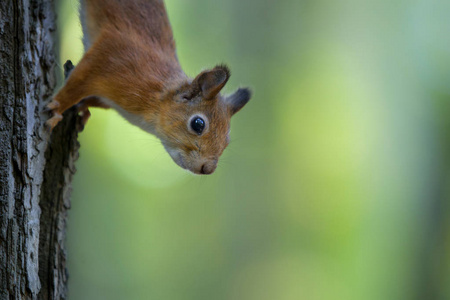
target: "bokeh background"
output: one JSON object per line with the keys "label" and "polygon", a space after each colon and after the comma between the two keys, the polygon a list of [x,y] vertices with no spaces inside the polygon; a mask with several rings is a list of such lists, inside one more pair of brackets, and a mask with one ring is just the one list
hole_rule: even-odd
{"label": "bokeh background", "polygon": [[[450,299],[450,0],[194,0],[186,1],[166,0],[181,63],[188,75],[193,76],[204,69],[226,61],[233,73],[225,91],[230,93],[240,86],[250,86],[254,92],[252,100],[232,121],[232,142],[222,157],[218,170],[211,176],[194,176],[176,166],[155,138],[128,124],[112,110],[92,109],[92,117],[80,136],[81,148],[74,184],[68,229],[69,299],[231,299],[235,300],[422,299]],[[78,2],[72,0],[59,2],[59,26],[61,34],[61,67],[66,58],[76,62],[82,57],[81,31],[77,15]]]}

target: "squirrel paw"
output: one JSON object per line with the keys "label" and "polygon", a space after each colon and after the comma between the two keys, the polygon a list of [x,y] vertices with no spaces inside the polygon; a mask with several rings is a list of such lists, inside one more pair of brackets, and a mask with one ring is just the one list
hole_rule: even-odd
{"label": "squirrel paw", "polygon": [[60,104],[58,101],[54,100],[50,101],[46,106],[46,110],[48,111],[52,111],[56,109],[57,108],[59,108]]}
{"label": "squirrel paw", "polygon": [[53,100],[47,104],[45,110],[50,112],[52,113],[52,117],[46,121],[46,125],[50,132],[51,131],[52,131],[55,126],[61,121],[63,117],[62,116],[57,110],[59,108],[60,104],[58,101],[54,100]]}
{"label": "squirrel paw", "polygon": [[62,120],[63,116],[60,114],[56,112],[54,112],[53,116],[48,120],[46,121],[46,125],[50,132],[51,131],[52,131],[55,126]]}
{"label": "squirrel paw", "polygon": [[86,101],[82,101],[76,106],[78,114],[81,117],[80,122],[80,127],[81,127],[80,131],[83,131],[85,126],[91,115],[90,110],[89,112],[88,105],[84,102]]}

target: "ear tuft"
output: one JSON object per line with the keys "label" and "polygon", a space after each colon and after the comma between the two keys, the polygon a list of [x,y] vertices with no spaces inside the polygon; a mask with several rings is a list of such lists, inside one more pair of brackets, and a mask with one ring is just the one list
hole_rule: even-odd
{"label": "ear tuft", "polygon": [[208,100],[213,99],[220,91],[224,87],[230,76],[230,71],[228,67],[224,65],[219,65],[211,70],[205,71],[201,73],[194,79],[193,84],[196,84],[200,90],[204,98]]}
{"label": "ear tuft", "polygon": [[232,115],[236,113],[245,106],[246,103],[250,100],[251,96],[251,91],[247,88],[239,88],[235,93],[227,97],[225,100],[230,108]]}
{"label": "ear tuft", "polygon": [[227,78],[227,81],[230,76],[231,76],[231,72],[228,66],[224,64],[220,64],[216,66],[215,66],[213,70],[217,70],[219,69],[226,73],[225,74]]}

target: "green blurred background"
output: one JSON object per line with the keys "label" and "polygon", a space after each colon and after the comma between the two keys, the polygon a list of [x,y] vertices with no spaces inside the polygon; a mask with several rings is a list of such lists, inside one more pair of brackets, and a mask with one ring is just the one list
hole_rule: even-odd
{"label": "green blurred background", "polygon": [[[249,104],[232,119],[232,142],[225,152],[215,173],[205,177],[191,175],[174,164],[157,139],[129,125],[112,110],[92,109],[92,116],[80,138],[81,148],[74,184],[68,229],[69,299],[241,299],[245,300],[412,299],[450,299],[450,1],[446,0],[226,0],[166,1],[181,63],[188,75],[194,76],[203,69],[225,61],[234,73],[226,88],[228,94],[240,86],[250,86],[255,93]],[[81,31],[77,15],[78,2],[60,0],[61,64],[68,58],[77,63],[82,55]]]}

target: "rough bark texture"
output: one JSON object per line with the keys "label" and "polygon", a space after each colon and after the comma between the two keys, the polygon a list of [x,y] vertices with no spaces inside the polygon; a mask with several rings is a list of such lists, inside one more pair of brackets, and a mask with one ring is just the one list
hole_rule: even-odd
{"label": "rough bark texture", "polygon": [[0,5],[0,178],[0,299],[58,299],[65,298],[67,277],[65,266],[65,233],[66,211],[70,205],[70,186],[71,176],[75,172],[74,163],[78,155],[77,131],[78,117],[70,110],[61,124],[57,125],[51,137],[43,125],[49,115],[41,110],[49,100],[56,86],[57,70],[55,55],[55,14],[53,0],[1,0]]}

